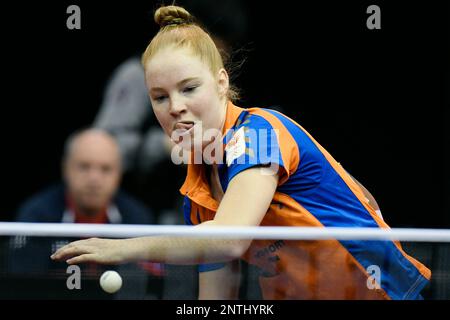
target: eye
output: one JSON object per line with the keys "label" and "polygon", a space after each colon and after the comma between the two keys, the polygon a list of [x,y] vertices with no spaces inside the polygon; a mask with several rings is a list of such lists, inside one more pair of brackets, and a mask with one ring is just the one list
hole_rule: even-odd
{"label": "eye", "polygon": [[165,101],[163,100],[167,98],[167,96],[158,96],[152,99],[159,103]]}
{"label": "eye", "polygon": [[105,166],[101,166],[101,169],[102,173],[106,174],[110,174],[108,173],[112,172],[113,168],[111,166],[103,165]]}
{"label": "eye", "polygon": [[87,163],[81,162],[83,163],[79,163],[78,162],[77,167],[79,170],[84,172],[89,171],[90,167],[91,166]]}
{"label": "eye", "polygon": [[198,87],[196,86],[189,86],[187,87],[182,90],[184,94],[185,93],[190,93],[194,91],[196,91],[194,90]]}

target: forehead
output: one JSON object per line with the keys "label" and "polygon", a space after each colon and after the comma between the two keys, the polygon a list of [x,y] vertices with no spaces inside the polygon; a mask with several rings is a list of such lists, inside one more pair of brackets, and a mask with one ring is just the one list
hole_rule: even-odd
{"label": "forehead", "polygon": [[73,142],[69,155],[69,159],[76,161],[84,161],[117,162],[120,158],[118,149],[116,145],[110,141],[100,137],[95,137],[92,136],[88,137],[81,137]]}
{"label": "forehead", "polygon": [[211,75],[206,64],[204,63],[187,48],[179,48],[170,47],[159,50],[145,65],[145,75],[147,83],[149,87],[161,87],[172,84],[184,79],[194,77],[207,77]]}

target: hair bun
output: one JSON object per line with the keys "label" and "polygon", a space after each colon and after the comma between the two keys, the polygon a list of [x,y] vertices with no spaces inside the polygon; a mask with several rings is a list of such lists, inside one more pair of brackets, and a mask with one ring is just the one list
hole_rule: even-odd
{"label": "hair bun", "polygon": [[188,11],[181,7],[172,5],[170,6],[165,6],[161,7],[155,12],[154,19],[157,24],[162,28],[169,25],[173,25],[188,24],[193,23],[194,18]]}

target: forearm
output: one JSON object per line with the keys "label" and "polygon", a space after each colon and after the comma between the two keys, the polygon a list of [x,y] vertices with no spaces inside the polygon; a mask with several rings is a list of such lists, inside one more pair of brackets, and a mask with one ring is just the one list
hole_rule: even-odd
{"label": "forearm", "polygon": [[[172,237],[166,236],[156,236],[117,240],[92,238],[73,242],[58,249],[50,258],[59,261],[64,260],[70,264],[87,263],[116,264],[144,260],[177,264],[192,264],[226,262],[240,258],[248,248],[251,243],[250,239],[243,240],[229,239]],[[228,188],[212,221],[202,223],[192,228],[202,228],[212,226],[256,226],[260,224],[268,210],[277,186],[278,176],[269,176],[261,175],[259,168],[251,168],[240,173],[233,178],[229,184]]]}
{"label": "forearm", "polygon": [[123,249],[127,251],[124,254],[126,261],[147,260],[157,262],[163,262],[173,264],[191,264],[208,263],[227,262],[237,258],[242,254],[242,248],[248,245],[242,240],[202,239],[175,237],[167,237],[159,236],[157,237],[145,237],[125,239]]}

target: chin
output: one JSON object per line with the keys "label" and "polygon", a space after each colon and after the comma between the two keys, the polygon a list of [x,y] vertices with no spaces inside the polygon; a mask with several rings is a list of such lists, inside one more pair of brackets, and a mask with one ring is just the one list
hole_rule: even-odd
{"label": "chin", "polygon": [[192,134],[188,136],[188,139],[181,139],[181,141],[175,143],[179,146],[179,147],[187,151],[202,150],[204,145],[207,145],[202,141],[197,141],[197,140],[193,134]]}
{"label": "chin", "polygon": [[84,199],[84,201],[82,203],[83,207],[90,210],[96,210],[100,208],[103,208],[105,204],[105,201],[98,199]]}

